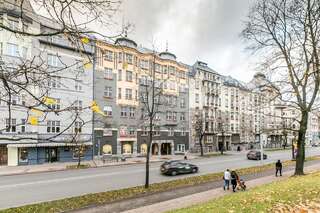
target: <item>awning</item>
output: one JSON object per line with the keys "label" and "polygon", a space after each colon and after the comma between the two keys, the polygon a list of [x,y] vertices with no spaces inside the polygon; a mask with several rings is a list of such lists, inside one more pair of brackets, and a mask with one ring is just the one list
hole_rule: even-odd
{"label": "awning", "polygon": [[[7,147],[21,147],[19,148],[26,147],[60,147],[73,146],[77,146],[77,144],[73,143],[22,143],[20,144],[8,144]],[[79,143],[78,145],[92,146],[92,142],[86,142],[84,143]]]}

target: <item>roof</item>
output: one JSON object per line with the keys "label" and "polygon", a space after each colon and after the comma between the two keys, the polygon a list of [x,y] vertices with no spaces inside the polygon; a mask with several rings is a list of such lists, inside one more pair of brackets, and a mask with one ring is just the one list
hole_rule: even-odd
{"label": "roof", "polygon": [[224,85],[228,86],[235,87],[245,90],[249,90],[249,89],[244,82],[242,82],[234,78],[229,75],[230,76],[222,76],[223,82]]}
{"label": "roof", "polygon": [[199,70],[212,73],[217,75],[221,75],[220,74],[208,66],[208,64],[204,62],[200,61],[196,61],[196,63],[189,68],[190,70],[189,72],[190,76],[195,76],[195,75],[197,71],[198,70]]}

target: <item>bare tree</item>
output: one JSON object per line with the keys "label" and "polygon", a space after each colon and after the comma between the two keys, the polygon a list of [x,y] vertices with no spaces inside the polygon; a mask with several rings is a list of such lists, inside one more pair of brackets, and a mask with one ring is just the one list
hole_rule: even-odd
{"label": "bare tree", "polygon": [[[72,0],[68,1],[54,0],[47,1],[37,0],[2,0],[0,10],[8,14],[14,13],[14,19],[3,18],[1,12],[0,32],[14,37],[19,41],[31,41],[35,39],[44,41],[46,44],[46,48],[50,48],[53,43],[63,43],[74,49],[74,52],[80,55],[83,59],[71,63],[65,62],[57,55],[57,60],[53,61],[54,66],[48,64],[46,50],[37,49],[31,45],[32,50],[32,54],[15,53],[17,58],[13,60],[0,56],[0,89],[1,93],[0,102],[6,103],[8,115],[6,129],[12,129],[12,112],[17,109],[25,111],[25,120],[28,124],[36,126],[41,126],[48,116],[50,114],[60,115],[64,113],[72,114],[76,113],[73,102],[68,104],[65,102],[63,108],[58,109],[54,107],[57,100],[49,96],[53,87],[64,88],[68,88],[69,84],[64,82],[77,81],[86,71],[94,66],[95,58],[93,49],[95,45],[95,38],[98,37],[102,39],[111,39],[123,33],[120,32],[115,35],[106,35],[92,29],[93,26],[98,27],[103,29],[110,26],[113,22],[112,17],[118,11],[121,1],[100,0],[94,1],[82,1]],[[57,136],[67,132],[75,122],[72,118],[69,124]],[[26,139],[25,135],[19,135],[19,140]],[[90,109],[90,103],[82,109]],[[19,123],[15,126],[24,125],[26,123]],[[70,76],[62,75],[69,72]],[[17,98],[22,101],[17,102]]]}
{"label": "bare tree", "polygon": [[145,188],[149,188],[150,160],[151,150],[154,132],[158,126],[157,125],[155,120],[156,116],[160,114],[161,112],[160,106],[163,105],[164,93],[164,84],[167,78],[162,74],[157,73],[156,62],[158,56],[156,51],[154,49],[152,55],[152,60],[150,60],[150,69],[148,73],[144,77],[141,81],[140,86],[140,93],[141,97],[140,98],[142,105],[142,118],[145,122],[141,125],[146,125],[149,137],[149,139],[147,142],[146,164],[145,183]]}
{"label": "bare tree", "polygon": [[204,156],[203,145],[203,139],[206,133],[206,126],[205,128],[206,123],[206,119],[203,111],[201,110],[196,110],[193,120],[193,127],[195,131],[195,135],[198,139],[199,144],[200,146],[200,150],[201,156]]}
{"label": "bare tree", "polygon": [[270,70],[269,74],[273,77],[273,82],[279,87],[279,94],[281,98],[299,109],[300,115],[298,141],[298,151],[296,161],[295,175],[304,175],[305,144],[308,116],[315,104],[319,90],[320,78],[320,50],[319,46],[320,32],[320,2],[317,0],[258,0],[253,6],[249,14],[249,19],[242,34],[244,38],[252,42],[252,48],[256,51],[262,51],[266,59],[264,64],[266,69]]}

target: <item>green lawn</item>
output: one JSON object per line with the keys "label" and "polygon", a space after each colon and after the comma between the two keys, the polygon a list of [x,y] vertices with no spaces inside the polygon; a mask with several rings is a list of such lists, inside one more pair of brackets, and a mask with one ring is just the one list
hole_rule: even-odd
{"label": "green lawn", "polygon": [[[170,213],[212,213],[210,212],[219,213],[229,213],[233,212],[236,213],[240,212],[247,213],[274,212],[278,212],[275,210],[284,209],[288,209],[297,205],[302,206],[308,205],[308,203],[320,203],[320,172],[316,172],[305,176],[297,177],[291,177],[288,179],[260,186],[245,192],[239,192],[234,194],[230,194],[207,203],[189,208],[173,211]],[[302,210],[298,212],[307,212]],[[320,207],[316,210],[320,211]],[[288,210],[283,212],[289,212]]]}

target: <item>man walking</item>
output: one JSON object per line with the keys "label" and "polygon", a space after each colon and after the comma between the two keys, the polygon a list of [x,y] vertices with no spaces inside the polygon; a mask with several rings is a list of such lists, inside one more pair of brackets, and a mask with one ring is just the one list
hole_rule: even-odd
{"label": "man walking", "polygon": [[230,181],[231,177],[231,174],[228,168],[224,173],[223,180],[224,178],[224,187],[223,187],[225,191],[227,187],[227,190],[229,190]]}
{"label": "man walking", "polygon": [[280,174],[281,177],[282,175],[282,164],[280,160],[278,160],[276,164],[276,178],[278,175],[278,171]]}

